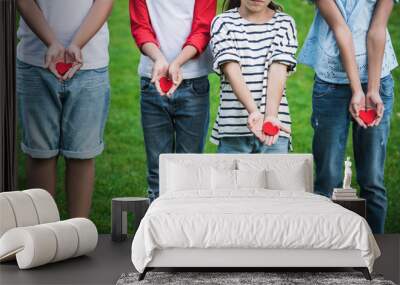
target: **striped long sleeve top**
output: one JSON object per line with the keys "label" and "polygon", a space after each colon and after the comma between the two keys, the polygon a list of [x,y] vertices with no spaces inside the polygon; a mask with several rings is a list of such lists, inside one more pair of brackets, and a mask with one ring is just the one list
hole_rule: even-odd
{"label": "striped long sleeve top", "polygon": [[[268,70],[272,63],[277,62],[287,65],[289,72],[294,72],[296,65],[295,55],[298,47],[296,27],[293,18],[283,12],[278,12],[266,23],[253,23],[241,17],[237,8],[235,8],[217,16],[213,21],[211,28],[211,46],[214,59],[213,68],[216,73],[220,75],[221,84],[220,93],[220,102],[216,121],[212,131],[211,141],[218,145],[220,137],[253,136],[247,125],[248,112],[235,95],[229,83],[222,72],[221,67],[224,63],[233,61],[238,62],[247,85],[261,113],[265,114],[265,104],[267,97]],[[290,128],[291,122],[288,103],[285,89],[279,108],[278,119],[285,125]],[[290,137],[287,133],[281,131],[279,136]]]}

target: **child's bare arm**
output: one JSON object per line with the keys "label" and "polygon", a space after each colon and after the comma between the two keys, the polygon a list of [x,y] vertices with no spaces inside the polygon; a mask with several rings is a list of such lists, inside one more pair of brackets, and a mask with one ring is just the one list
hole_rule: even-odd
{"label": "child's bare arm", "polygon": [[61,80],[61,77],[56,70],[55,65],[56,60],[64,60],[65,49],[59,41],[51,28],[47,22],[41,10],[34,0],[17,0],[18,9],[22,17],[26,23],[30,28],[37,36],[48,48],[44,61],[45,63],[45,68],[49,68],[54,75]]}
{"label": "child's bare arm", "polygon": [[195,3],[191,31],[184,45],[182,50],[179,54],[170,64],[168,73],[174,84],[168,93],[170,96],[177,89],[183,80],[181,70],[181,66],[196,56],[201,54],[206,48],[210,39],[211,23],[216,13],[217,0],[196,0]]}
{"label": "child's bare arm", "polygon": [[41,10],[34,0],[17,0],[18,9],[21,15],[25,21],[31,29],[39,38],[46,46],[50,46],[53,42],[58,41],[53,31],[47,22]]}
{"label": "child's bare arm", "polygon": [[234,93],[238,99],[245,107],[249,114],[259,111],[250,91],[248,88],[242,73],[239,63],[231,61],[233,62],[228,62],[223,64],[222,69],[225,76],[229,82],[231,86]]}
{"label": "child's bare arm", "polygon": [[93,5],[90,10],[88,14],[75,35],[71,43],[82,49],[86,44],[99,30],[103,26],[110,14],[112,9],[113,4],[113,0],[95,0]]}
{"label": "child's bare arm", "polygon": [[171,96],[179,86],[183,80],[183,79],[181,71],[181,66],[182,66],[187,62],[196,56],[198,53],[197,49],[194,46],[190,45],[186,45],[179,54],[169,66],[168,73],[169,73],[169,77],[173,80],[173,87],[168,91],[168,95]]}
{"label": "child's bare arm", "polygon": [[157,90],[161,96],[166,95],[160,87],[159,79],[164,76],[167,76],[169,64],[166,59],[161,50],[151,23],[146,1],[147,0],[129,0],[129,5],[132,35],[138,47],[142,53],[150,58],[154,62],[152,70],[151,82],[155,84]]}
{"label": "child's bare arm", "polygon": [[[269,67],[268,76],[266,103],[265,121],[270,122],[276,125],[279,124],[280,129],[290,134],[290,129],[288,129],[279,123],[278,114],[280,104],[286,83],[288,72],[287,74],[288,66],[283,64],[276,62]],[[279,137],[279,133],[274,136],[266,136],[266,144],[269,145],[275,144]]]}
{"label": "child's bare arm", "polygon": [[163,54],[158,46],[152,42],[148,42],[144,44],[143,44],[141,48],[142,53],[146,55],[152,59],[154,63],[153,65],[151,82],[155,84],[156,88],[160,94],[161,96],[166,95],[162,90],[160,86],[159,79],[164,76],[167,76],[168,70],[169,65]]}
{"label": "child's bare arm", "polygon": [[380,80],[386,41],[386,33],[388,20],[393,8],[393,0],[381,0],[377,3],[370,26],[367,39],[368,59],[368,84],[367,103],[371,103],[377,110],[377,118],[373,125],[377,126],[380,122],[384,112],[384,106],[379,93]]}
{"label": "child's bare arm", "polygon": [[249,113],[248,124],[251,131],[262,141],[264,141],[265,137],[262,132],[263,116],[260,112],[244,79],[239,63],[234,61],[230,61],[223,64],[221,68],[226,78],[231,86],[234,93],[237,98],[244,106]]}
{"label": "child's bare arm", "polygon": [[69,46],[66,50],[67,59],[75,64],[64,76],[63,79],[69,79],[73,77],[76,72],[80,69],[83,63],[82,53],[81,50],[100,29],[103,26],[111,12],[113,4],[113,0],[95,0],[94,3],[85,19],[84,20]]}
{"label": "child's bare arm", "polygon": [[332,30],[335,36],[340,52],[342,63],[350,81],[350,85],[353,95],[349,109],[353,117],[360,126],[367,127],[359,117],[359,110],[365,103],[365,96],[363,92],[359,75],[357,63],[355,57],[355,50],[351,32],[347,24],[334,0],[316,0],[316,4],[319,9],[321,14]]}

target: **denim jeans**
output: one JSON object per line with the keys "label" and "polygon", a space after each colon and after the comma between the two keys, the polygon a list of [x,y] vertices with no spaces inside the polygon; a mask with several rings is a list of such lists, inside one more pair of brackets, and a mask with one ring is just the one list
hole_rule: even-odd
{"label": "denim jeans", "polygon": [[108,67],[89,70],[79,70],[72,79],[61,82],[50,72],[46,69],[28,64],[17,60],[16,76],[17,82],[16,87],[20,122],[22,133],[21,150],[32,158],[46,159],[62,155],[67,158],[76,159],[91,159],[101,154],[104,148],[103,136],[110,103],[110,89]]}
{"label": "denim jeans", "polygon": [[289,139],[285,137],[279,137],[278,141],[274,144],[270,146],[262,144],[255,136],[239,136],[237,137],[222,137],[218,146],[217,153],[228,153],[232,154],[237,153],[276,153],[288,153],[289,147]]}
{"label": "denim jeans", "polygon": [[[357,181],[360,187],[360,196],[367,200],[367,220],[374,233],[383,233],[387,207],[387,198],[384,183],[384,166],[386,154],[386,149],[390,127],[390,118],[393,106],[394,84],[391,74],[381,79],[380,94],[385,107],[383,119],[378,126],[365,129],[361,127],[352,119],[348,109],[352,94],[349,85],[332,84],[323,81],[317,77],[314,84],[312,101],[313,111],[311,121],[314,130],[313,145],[313,152],[316,168],[316,177],[314,191],[319,194],[330,197],[334,188],[342,186],[344,158],[350,122],[352,122],[353,148]],[[366,92],[367,85],[363,85],[364,92]]]}
{"label": "denim jeans", "polygon": [[202,153],[205,145],[209,122],[209,89],[210,89],[208,77],[202,77],[183,81],[171,98],[159,95],[154,84],[146,77],[141,78],[141,120],[144,134],[144,138],[147,160],[147,171],[148,193],[151,202],[159,196],[159,156],[163,153]]}

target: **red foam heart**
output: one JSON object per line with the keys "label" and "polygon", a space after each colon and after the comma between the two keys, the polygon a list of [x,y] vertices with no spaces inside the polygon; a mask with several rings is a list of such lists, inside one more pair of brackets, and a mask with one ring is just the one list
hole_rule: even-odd
{"label": "red foam heart", "polygon": [[56,69],[59,74],[63,76],[64,75],[72,68],[73,64],[71,63],[58,62],[57,64],[56,62]]}
{"label": "red foam heart", "polygon": [[173,84],[173,81],[166,77],[161,77],[159,81],[160,83],[160,87],[163,92],[166,93],[170,90]]}
{"label": "red foam heart", "polygon": [[377,113],[375,109],[369,109],[365,110],[360,110],[359,112],[359,116],[362,121],[366,124],[368,125],[373,123],[375,120],[377,116]]}
{"label": "red foam heart", "polygon": [[279,127],[274,125],[270,122],[265,122],[263,125],[263,130],[264,134],[268,135],[269,136],[274,136],[279,133],[280,129]]}

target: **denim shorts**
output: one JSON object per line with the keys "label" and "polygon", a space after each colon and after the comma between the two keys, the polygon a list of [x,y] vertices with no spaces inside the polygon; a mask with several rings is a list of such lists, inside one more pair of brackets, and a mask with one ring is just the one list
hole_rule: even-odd
{"label": "denim shorts", "polygon": [[17,82],[16,86],[20,124],[22,128],[22,138],[21,145],[22,151],[33,158],[46,159],[61,155],[67,158],[76,159],[90,159],[100,154],[104,148],[103,136],[105,124],[108,113],[110,97],[110,87],[107,67],[91,70],[79,70],[72,79],[62,82],[46,69],[17,61]]}

